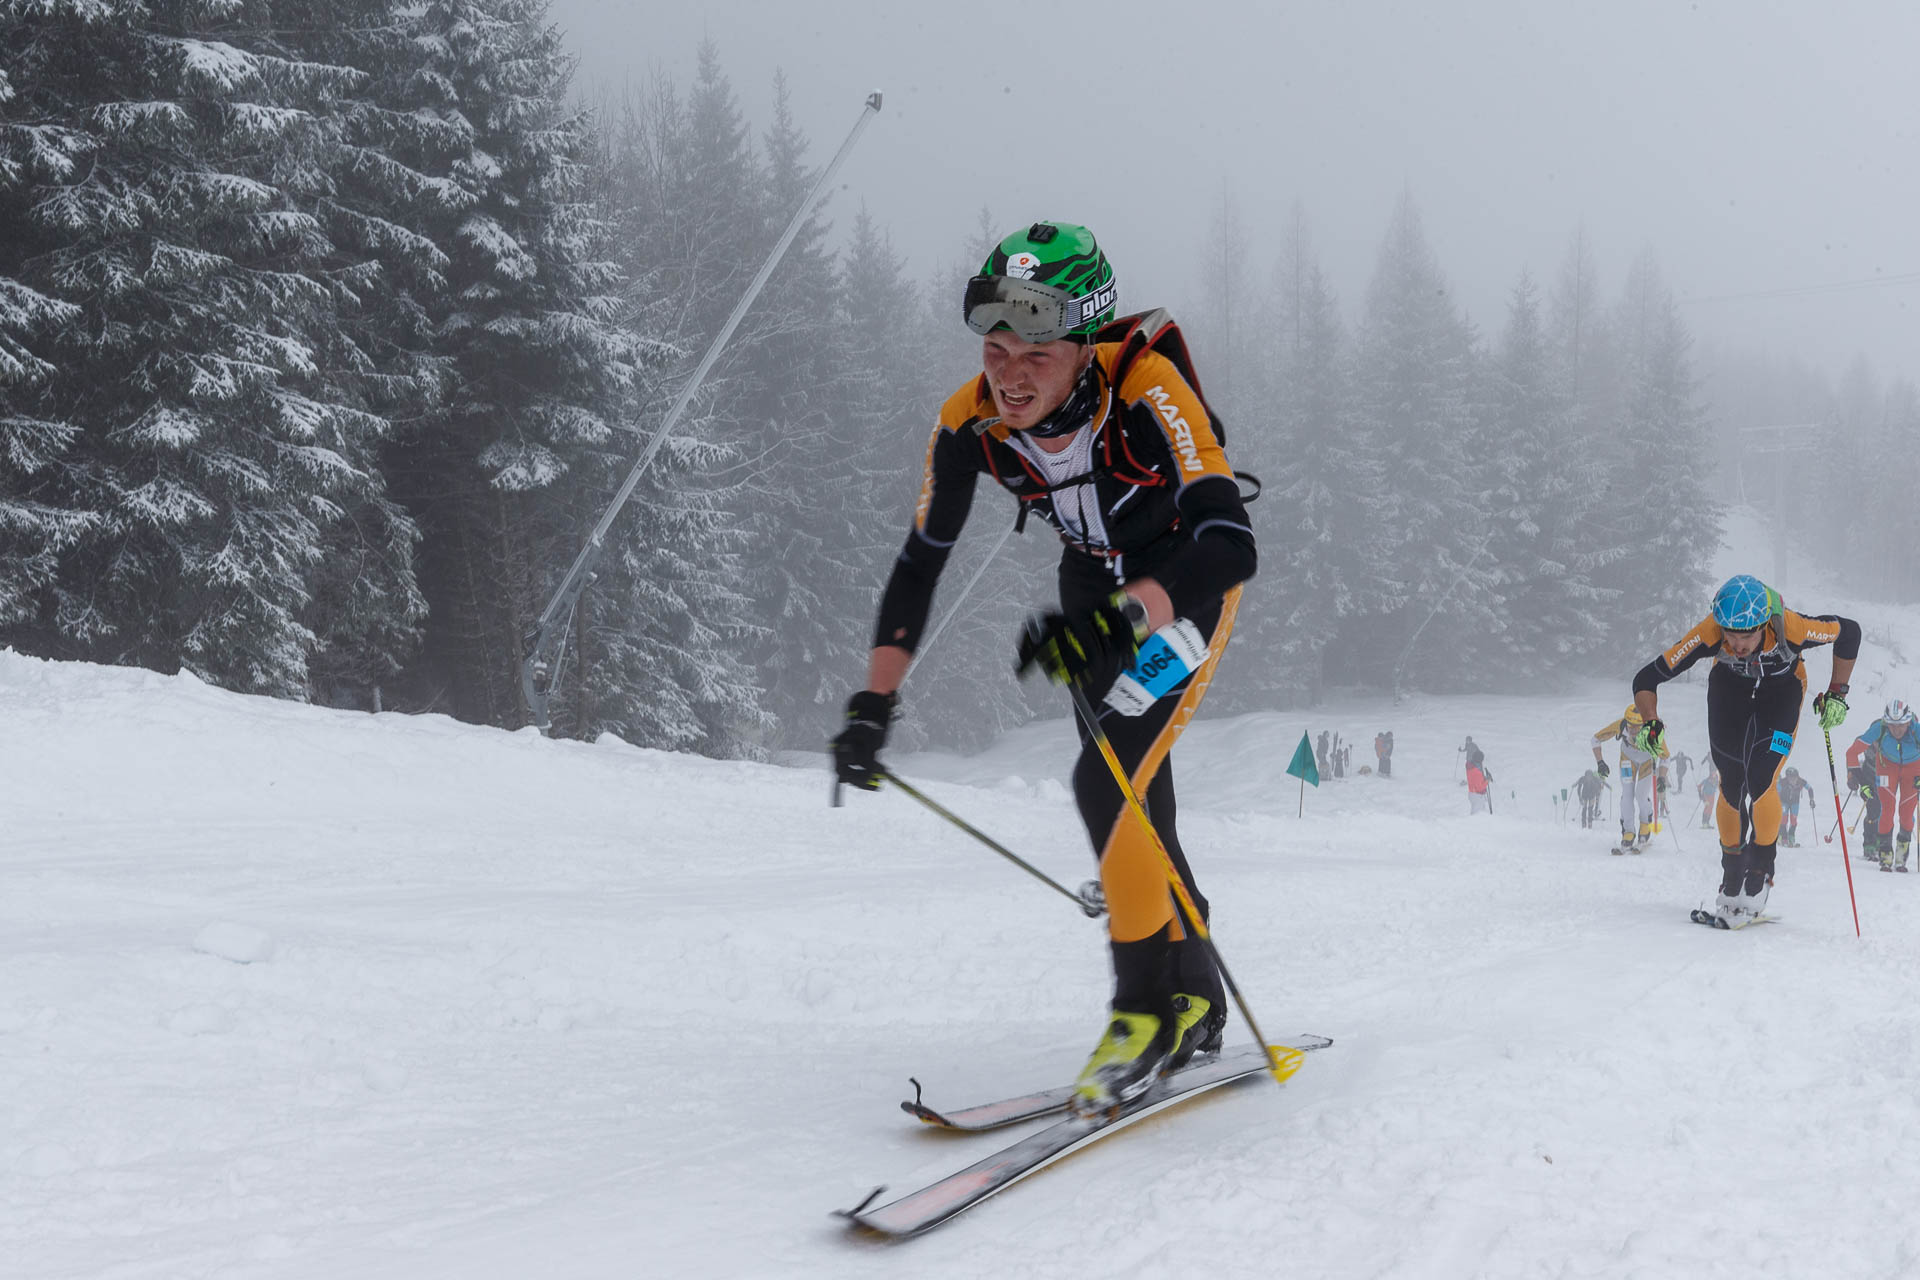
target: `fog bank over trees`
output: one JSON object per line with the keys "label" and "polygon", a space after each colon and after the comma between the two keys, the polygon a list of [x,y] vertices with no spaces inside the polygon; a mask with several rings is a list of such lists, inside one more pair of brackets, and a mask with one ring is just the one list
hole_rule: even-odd
{"label": "fog bank over trees", "polygon": [[[293,24],[277,4],[102,7],[62,0],[0,13],[0,639],[26,653],[182,670],[230,688],[347,707],[434,711],[508,728],[528,722],[517,679],[528,628],[841,135],[811,135],[796,111],[797,65],[745,100],[723,39],[696,44],[685,75],[576,82],[569,35],[544,0],[317,0]],[[1432,236],[1420,186],[1406,182],[1366,214],[1372,261],[1360,288],[1338,287],[1313,199],[1258,219],[1224,186],[1198,219],[1151,251],[1125,231],[1110,242],[1125,310],[1167,304],[1183,322],[1236,465],[1265,481],[1253,513],[1262,553],[1212,710],[1306,705],[1332,686],[1441,691],[1545,688],[1569,673],[1624,668],[1702,613],[1724,502],[1791,507],[1797,536],[1831,555],[1858,591],[1912,592],[1912,558],[1881,552],[1911,519],[1920,400],[1907,372],[1701,340],[1658,242],[1622,251],[1602,218],[1568,220],[1551,261],[1463,277]],[[936,406],[978,369],[978,340],[959,322],[959,289],[1001,234],[1046,215],[977,186],[921,194],[964,228],[926,262],[910,258],[871,195],[888,175],[856,166],[800,235],[621,518],[568,636],[555,730],[723,756],[819,746],[863,671],[877,593],[907,530]],[[1011,678],[1014,633],[1025,611],[1051,602],[1057,546],[1038,524],[999,548],[1015,504],[984,485],[935,607],[942,617],[978,569],[982,578],[908,684],[903,742],[972,746],[1058,704]],[[1137,274],[1177,282],[1156,296],[1131,285]],[[1497,296],[1499,308],[1470,314],[1460,297]]]}

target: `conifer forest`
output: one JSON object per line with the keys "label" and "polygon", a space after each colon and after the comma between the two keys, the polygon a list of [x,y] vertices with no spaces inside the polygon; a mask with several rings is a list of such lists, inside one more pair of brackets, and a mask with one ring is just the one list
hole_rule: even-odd
{"label": "conifer forest", "polygon": [[[748,118],[716,40],[684,83],[663,76],[614,92],[578,84],[544,0],[0,0],[0,642],[26,654],[182,671],[224,688],[339,707],[433,713],[512,729],[530,722],[518,679],[531,624],[837,142],[801,131],[778,83],[766,118]],[[1234,463],[1265,485],[1253,513],[1262,551],[1215,709],[1306,706],[1331,687],[1441,691],[1537,688],[1570,671],[1635,664],[1703,612],[1722,508],[1740,484],[1770,510],[1773,473],[1746,475],[1750,407],[1811,424],[1827,466],[1803,460],[1783,520],[1816,503],[1834,518],[1806,530],[1870,592],[1919,586],[1911,559],[1853,553],[1870,512],[1913,535],[1917,389],[1860,363],[1840,375],[1696,342],[1650,245],[1621,278],[1600,278],[1593,243],[1606,227],[1569,227],[1562,261],[1511,281],[1504,315],[1470,318],[1458,308],[1412,191],[1378,213],[1379,256],[1363,293],[1341,297],[1316,256],[1310,200],[1282,226],[1250,226],[1223,197],[1179,298],[1123,296],[1122,312],[1166,305],[1183,323]],[[908,263],[851,186],[815,211],[622,515],[570,628],[554,731],[730,757],[819,747],[863,671],[877,593],[908,526],[936,407],[978,369],[978,343],[960,324],[960,286],[1007,229],[1079,211],[981,208],[976,236],[941,263]],[[938,618],[978,569],[983,574],[905,692],[907,741],[971,746],[1033,716],[1044,702],[1010,676],[1017,620],[1052,598],[1055,546],[1038,525],[1005,541],[1012,504],[983,492],[936,608]]]}

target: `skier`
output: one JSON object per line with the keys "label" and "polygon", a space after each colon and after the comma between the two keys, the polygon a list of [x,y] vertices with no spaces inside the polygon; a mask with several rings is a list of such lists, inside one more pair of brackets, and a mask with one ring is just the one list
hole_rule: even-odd
{"label": "skier", "polygon": [[1600,816],[1602,791],[1610,788],[1610,784],[1604,781],[1596,770],[1589,769],[1573,785],[1573,790],[1582,803],[1581,822],[1582,829],[1589,829]]}
{"label": "skier", "polygon": [[1788,766],[1781,775],[1778,786],[1783,809],[1783,822],[1779,843],[1788,847],[1798,847],[1797,827],[1801,803],[1810,788],[1794,766]]}
{"label": "skier", "polygon": [[[1877,820],[1867,828],[1862,845],[1870,848],[1884,871],[1906,872],[1915,819],[1916,803],[1920,798],[1920,732],[1915,732],[1915,714],[1903,700],[1889,701],[1884,712],[1846,751],[1850,779],[1858,768],[1867,772],[1862,781],[1862,794],[1870,796],[1869,817]],[[1899,829],[1897,851],[1892,837],[1897,810]]]}
{"label": "skier", "polygon": [[1867,861],[1878,861],[1877,837],[1880,809],[1878,779],[1871,765],[1860,763],[1848,766],[1846,774],[1848,789],[1861,798],[1861,809],[1849,830],[1860,830],[1864,836],[1858,856]]}
{"label": "skier", "polygon": [[1317,764],[1320,777],[1329,778],[1333,776],[1332,767],[1329,757],[1329,749],[1330,737],[1329,731],[1323,729],[1317,740],[1316,746]]}
{"label": "skier", "polygon": [[1390,730],[1376,735],[1375,744],[1377,763],[1377,771],[1381,777],[1391,777],[1391,758],[1393,747],[1393,736]]}
{"label": "skier", "polygon": [[1807,682],[1801,651],[1818,645],[1834,645],[1830,686],[1812,701],[1822,727],[1829,730],[1844,721],[1849,680],[1862,636],[1857,622],[1835,615],[1807,616],[1787,609],[1778,594],[1752,575],[1735,575],[1716,591],[1709,615],[1637,673],[1633,682],[1635,705],[1645,721],[1636,740],[1643,750],[1664,746],[1664,727],[1658,716],[1657,688],[1708,655],[1716,655],[1707,688],[1709,750],[1722,775],[1715,813],[1722,853],[1722,880],[1714,914],[1696,913],[1699,921],[1735,928],[1751,922],[1763,908],[1772,879],[1782,810],[1775,780],[1793,743]]}
{"label": "skier", "polygon": [[1596,770],[1602,778],[1607,777],[1608,767],[1603,757],[1603,749],[1606,742],[1618,741],[1621,783],[1619,816],[1622,830],[1620,844],[1611,851],[1617,855],[1643,852],[1656,833],[1655,821],[1656,767],[1666,744],[1662,741],[1655,750],[1644,748],[1636,743],[1644,731],[1645,721],[1637,707],[1629,705],[1621,718],[1595,732],[1591,742]]}
{"label": "skier", "polygon": [[1465,739],[1463,745],[1459,750],[1465,753],[1466,761],[1469,766],[1482,764],[1484,760],[1484,754],[1469,734]]}
{"label": "skier", "polygon": [[1685,788],[1685,776],[1694,763],[1684,751],[1676,754],[1670,759],[1674,773],[1674,788],[1676,792]]}
{"label": "skier", "polygon": [[1490,795],[1491,774],[1484,767],[1484,763],[1474,763],[1466,766],[1466,779],[1470,800],[1470,815],[1485,812],[1491,814],[1492,810]]}
{"label": "skier", "polygon": [[1702,829],[1713,826],[1713,813],[1720,786],[1720,776],[1718,768],[1709,754],[1705,759],[1704,770],[1696,786],[1696,793],[1701,802],[1701,814],[1699,825]]}
{"label": "skier", "polygon": [[[1183,368],[1186,352],[1164,311],[1116,323],[1114,274],[1090,231],[1078,225],[1040,223],[1005,237],[965,288],[964,321],[983,338],[983,370],[946,401],[932,434],[914,522],[882,596],[865,688],[849,697],[844,730],[832,741],[839,778],[870,790],[881,782],[876,758],[898,706],[897,692],[928,616],[937,581],[966,519],[978,478],[988,475],[1049,524],[1065,543],[1058,571],[1059,607],[1030,617],[1017,642],[1018,672],[1037,667],[1054,682],[1075,684],[1098,706],[1105,735],[1153,820],[1151,832],[1135,816],[1086,726],[1072,777],[1074,797],[1096,856],[1107,909],[1114,990],[1100,1038],[1076,1084],[1075,1109],[1098,1112],[1134,1098],[1196,1053],[1218,1050],[1226,1022],[1225,994],[1209,950],[1182,919],[1152,839],[1156,831],[1203,919],[1207,912],[1178,837],[1168,752],[1211,682],[1257,552],[1246,509],[1208,406]],[[1163,688],[1167,672],[1133,667],[1140,644],[1158,633],[1184,652],[1191,668]]]}

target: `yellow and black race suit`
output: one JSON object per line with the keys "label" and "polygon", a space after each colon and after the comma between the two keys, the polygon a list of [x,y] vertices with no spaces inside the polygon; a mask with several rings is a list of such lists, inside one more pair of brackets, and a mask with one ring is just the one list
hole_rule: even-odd
{"label": "yellow and black race suit", "polygon": [[[1205,910],[1178,839],[1168,750],[1200,704],[1230,634],[1242,584],[1256,572],[1257,552],[1244,501],[1205,403],[1168,358],[1149,348],[1121,365],[1122,344],[1105,342],[1094,347],[1095,394],[1084,435],[1075,441],[1084,469],[1061,476],[1058,456],[1043,457],[1035,445],[999,423],[984,376],[972,380],[945,403],[930,441],[914,523],[883,594],[873,643],[914,649],[921,639],[937,580],[967,518],[978,480],[986,475],[1057,531],[1065,545],[1057,576],[1061,605],[1070,612],[1090,608],[1129,581],[1150,576],[1166,590],[1176,615],[1192,622],[1206,638],[1209,656],[1199,668],[1137,717],[1102,712],[1103,727],[1196,901]],[[1190,944],[1156,854],[1082,726],[1082,752],[1073,774],[1076,799],[1098,857],[1117,969],[1115,1007],[1151,1010],[1173,990],[1223,999],[1205,951]],[[1096,706],[1106,690],[1089,688]]]}
{"label": "yellow and black race suit", "polygon": [[[1771,875],[1783,808],[1775,784],[1792,746],[1806,689],[1806,674],[1800,654],[1808,648],[1832,643],[1836,659],[1856,658],[1862,634],[1856,621],[1835,615],[1808,616],[1784,609],[1766,623],[1756,653],[1740,659],[1724,653],[1722,628],[1709,616],[1637,673],[1633,686],[1636,692],[1653,689],[1710,655],[1717,658],[1708,681],[1708,728],[1713,760],[1720,770],[1720,791],[1714,812],[1723,852],[1723,892],[1755,892]],[[1753,852],[1737,869],[1730,865],[1744,848]]]}

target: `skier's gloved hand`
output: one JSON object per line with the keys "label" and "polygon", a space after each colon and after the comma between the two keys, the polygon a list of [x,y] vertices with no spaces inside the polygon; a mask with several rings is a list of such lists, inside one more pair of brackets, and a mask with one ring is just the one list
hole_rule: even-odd
{"label": "skier's gloved hand", "polygon": [[1610,768],[1604,760],[1596,761],[1595,770],[1600,778],[1605,779],[1610,776]]}
{"label": "skier's gloved hand", "polygon": [[882,694],[869,690],[862,690],[852,694],[847,703],[845,728],[830,741],[836,775],[842,783],[870,791],[877,790],[882,780],[876,754],[884,746],[890,724],[898,708],[898,694]]}
{"label": "skier's gloved hand", "polygon": [[1077,682],[1084,686],[1106,683],[1131,661],[1148,632],[1144,606],[1123,591],[1089,610],[1070,615],[1052,611],[1032,615],[1024,625],[1017,646],[1016,673],[1023,676],[1036,664],[1053,683]]}
{"label": "skier's gloved hand", "polygon": [[1664,725],[1662,720],[1654,718],[1646,721],[1632,740],[1632,745],[1637,749],[1655,755],[1660,754],[1664,746]]}
{"label": "skier's gloved hand", "polygon": [[1847,715],[1848,707],[1844,694],[1830,689],[1814,697],[1812,706],[1819,718],[1822,728],[1829,731],[1841,725]]}

